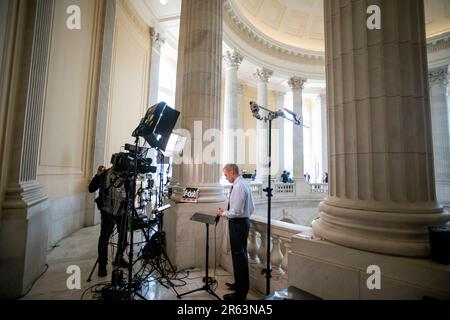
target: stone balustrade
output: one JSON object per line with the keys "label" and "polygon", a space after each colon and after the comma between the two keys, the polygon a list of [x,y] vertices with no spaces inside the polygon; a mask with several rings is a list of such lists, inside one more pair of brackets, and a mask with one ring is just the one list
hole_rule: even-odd
{"label": "stone balustrade", "polygon": [[296,187],[295,183],[288,183],[276,182],[274,185],[274,192],[275,194],[284,195],[295,195],[296,191]]}
{"label": "stone balustrade", "polygon": [[[262,183],[254,182],[253,182],[249,184],[252,191],[253,197],[256,199],[262,198],[263,196],[263,187]],[[232,184],[226,184],[224,185],[223,186],[223,190],[224,194],[228,197],[231,189]]]}
{"label": "stone balustrade", "polygon": [[[273,191],[274,197],[281,196],[295,196],[297,193],[296,183],[287,183],[277,182],[273,181]],[[250,185],[254,198],[257,199],[265,198],[263,191],[263,183],[253,182]],[[328,193],[328,184],[322,183],[311,183],[310,186],[310,193]],[[223,185],[224,195],[228,196],[231,189],[231,184]]]}
{"label": "stone balustrade", "polygon": [[[273,220],[271,222],[270,247],[270,261],[272,270],[271,287],[271,291],[282,289],[288,286],[288,253],[290,250],[291,236],[300,234],[307,238],[312,236],[312,229],[309,227]],[[259,216],[252,216],[248,242],[248,247],[251,287],[261,292],[265,292],[266,288],[266,280],[261,271],[266,268],[267,250],[267,219]]]}
{"label": "stone balustrade", "polygon": [[328,184],[326,183],[310,183],[311,189],[311,193],[328,193]]}

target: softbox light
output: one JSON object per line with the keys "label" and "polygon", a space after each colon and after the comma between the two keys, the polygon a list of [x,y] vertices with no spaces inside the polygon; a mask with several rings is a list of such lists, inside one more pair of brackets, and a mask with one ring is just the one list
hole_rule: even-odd
{"label": "softbox light", "polygon": [[159,102],[148,109],[145,115],[142,119],[138,127],[133,132],[133,137],[143,137],[150,146],[165,151],[168,142],[180,114],[181,113],[171,108],[164,102]]}

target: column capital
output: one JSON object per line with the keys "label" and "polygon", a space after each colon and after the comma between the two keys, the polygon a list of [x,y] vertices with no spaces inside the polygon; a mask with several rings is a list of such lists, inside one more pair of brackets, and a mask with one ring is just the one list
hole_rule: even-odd
{"label": "column capital", "polygon": [[162,38],[160,33],[155,30],[155,28],[151,27],[150,26],[150,31],[152,46],[155,49],[159,51],[164,43],[165,43],[165,39]]}
{"label": "column capital", "polygon": [[255,73],[253,74],[255,78],[258,82],[263,82],[268,83],[274,72],[273,71],[263,67],[262,69],[257,69]]}
{"label": "column capital", "polygon": [[234,50],[230,51],[226,51],[226,53],[223,57],[224,61],[226,62],[228,67],[239,67],[242,62],[244,58],[240,53]]}
{"label": "column capital", "polygon": [[449,84],[448,67],[449,66],[444,66],[446,67],[442,67],[430,70],[428,74],[429,80],[430,85],[440,84],[444,85],[448,85]]}
{"label": "column capital", "polygon": [[297,90],[301,89],[302,91],[304,88],[304,84],[308,81],[306,80],[308,79],[295,76],[289,79],[288,82],[289,87],[293,90]]}

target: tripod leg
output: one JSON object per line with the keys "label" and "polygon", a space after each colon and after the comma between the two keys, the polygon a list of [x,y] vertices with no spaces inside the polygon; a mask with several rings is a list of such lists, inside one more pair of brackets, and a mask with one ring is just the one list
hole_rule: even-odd
{"label": "tripod leg", "polygon": [[98,263],[98,257],[94,265],[93,269],[92,269],[88,279],[87,278],[87,282],[90,282],[91,280],[91,278]]}

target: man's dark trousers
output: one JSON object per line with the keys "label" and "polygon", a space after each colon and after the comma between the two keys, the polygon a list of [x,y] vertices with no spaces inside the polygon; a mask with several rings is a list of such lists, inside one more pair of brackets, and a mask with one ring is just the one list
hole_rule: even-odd
{"label": "man's dark trousers", "polygon": [[236,291],[234,296],[236,300],[245,300],[249,289],[249,269],[248,264],[247,241],[249,232],[250,224],[249,218],[235,218],[229,220],[229,231],[231,248]]}
{"label": "man's dark trousers", "polygon": [[101,228],[99,240],[98,245],[98,261],[99,265],[106,265],[108,260],[108,251],[109,241],[114,229],[114,227],[116,224],[119,232],[118,249],[116,255],[116,259],[120,259],[123,255],[125,247],[125,235],[126,219],[122,220],[124,217],[121,215],[115,216],[110,214],[105,211],[101,211]]}

